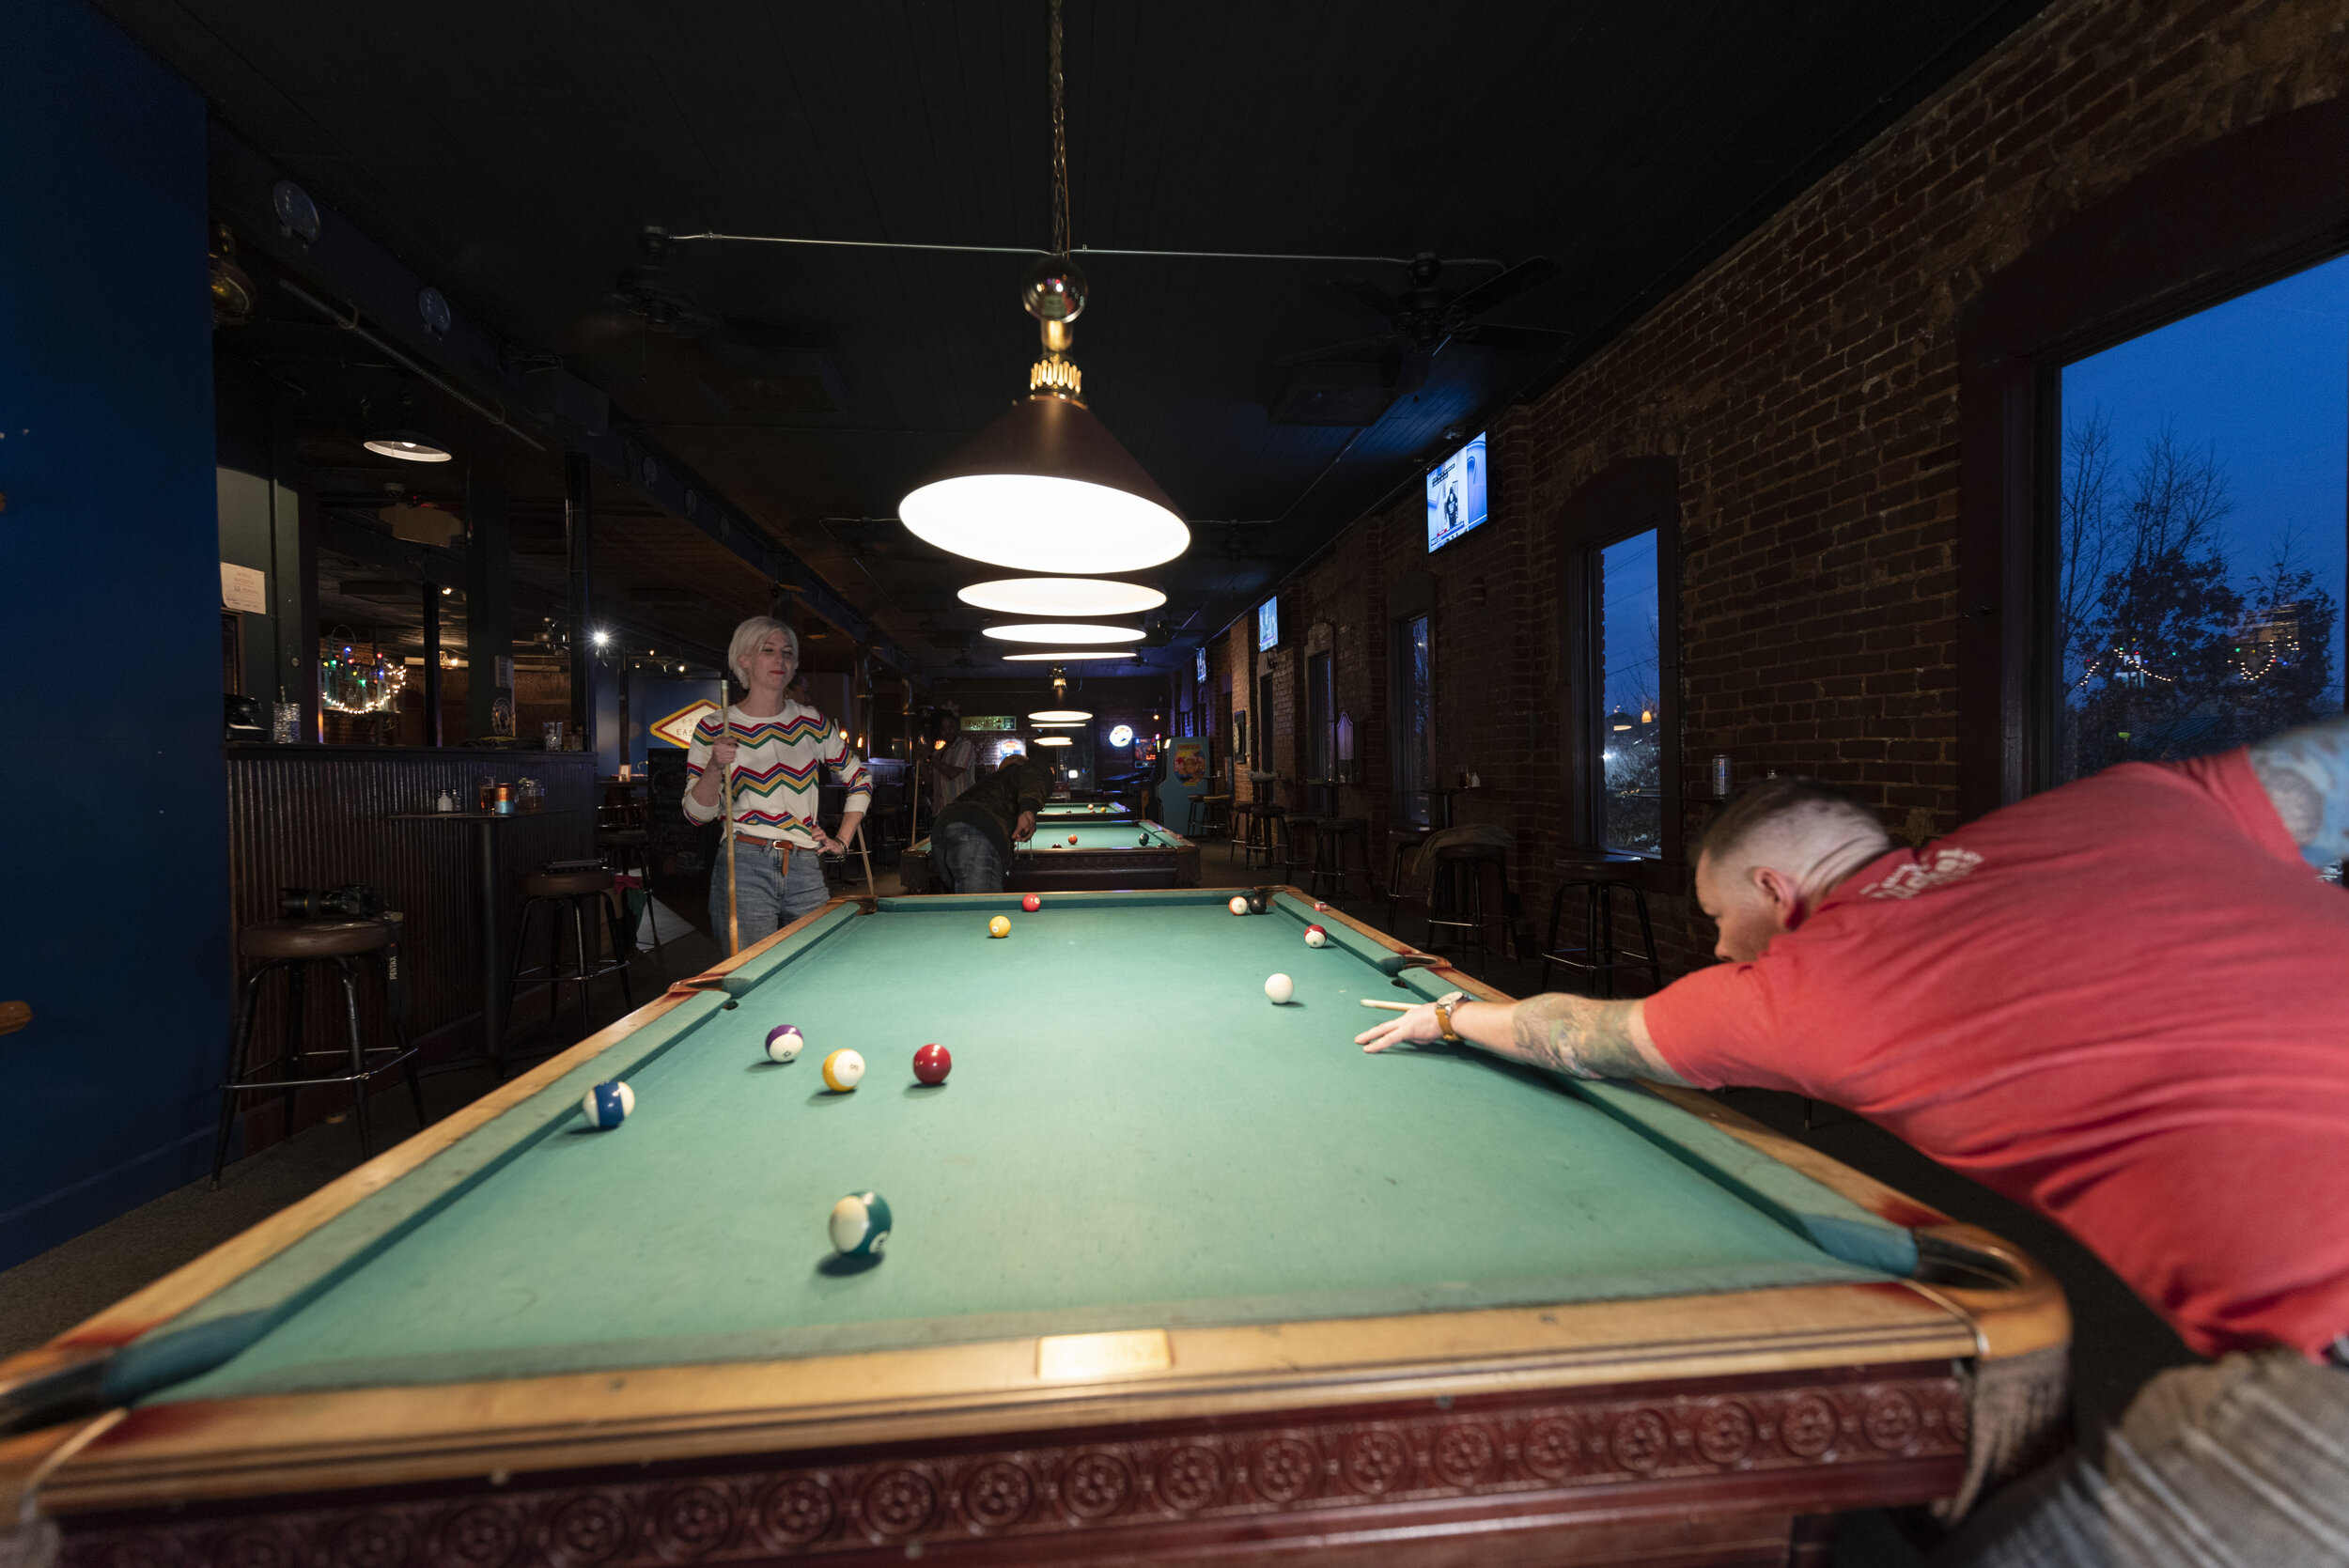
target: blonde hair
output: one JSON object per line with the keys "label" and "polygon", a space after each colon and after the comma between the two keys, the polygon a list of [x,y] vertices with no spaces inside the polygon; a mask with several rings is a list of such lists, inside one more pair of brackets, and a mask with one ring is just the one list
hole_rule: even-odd
{"label": "blonde hair", "polygon": [[746,618],[734,629],[728,649],[727,661],[735,678],[747,689],[750,685],[744,661],[770,633],[781,632],[788,642],[796,667],[800,654],[800,643],[795,631],[786,624],[770,616],[760,615]]}

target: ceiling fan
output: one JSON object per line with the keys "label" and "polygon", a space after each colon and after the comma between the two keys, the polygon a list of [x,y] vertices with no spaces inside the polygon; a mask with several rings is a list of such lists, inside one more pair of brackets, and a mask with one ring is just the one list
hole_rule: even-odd
{"label": "ceiling fan", "polygon": [[674,266],[677,255],[674,238],[662,228],[647,226],[637,237],[642,259],[619,272],[597,319],[602,330],[656,334],[694,345],[690,357],[703,363],[703,384],[722,404],[738,412],[834,412],[846,406],[848,395],[828,332],[708,307]]}
{"label": "ceiling fan", "polygon": [[1370,348],[1400,348],[1402,356],[1396,385],[1405,394],[1423,387],[1434,358],[1452,343],[1508,349],[1556,348],[1573,335],[1562,330],[1483,323],[1478,318],[1559,275],[1562,268],[1548,257],[1529,257],[1466,289],[1445,287],[1440,281],[1444,264],[1435,255],[1423,253],[1408,264],[1408,287],[1392,294],[1365,280],[1331,280],[1322,287],[1331,296],[1387,318],[1388,332],[1283,356],[1273,362],[1283,367],[1347,355]]}

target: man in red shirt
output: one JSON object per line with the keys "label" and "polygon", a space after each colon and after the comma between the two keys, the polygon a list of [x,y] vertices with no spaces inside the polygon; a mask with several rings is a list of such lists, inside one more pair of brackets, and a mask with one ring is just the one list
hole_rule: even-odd
{"label": "man in red shirt", "polygon": [[2124,765],[1998,811],[1920,850],[1896,848],[1868,808],[1834,786],[1792,778],[1760,784],[1723,810],[1699,851],[1695,887],[1725,960],[1636,1001],[1545,995],[1507,1006],[1445,999],[1359,1036],[1366,1050],[1453,1037],[1572,1075],[1781,1089],[1851,1107],[1939,1160],[2065,1224],[2215,1364],[2165,1372],[2140,1391],[2097,1467],[2076,1456],[1982,1512],[1946,1560],[1994,1564],[2349,1562],[2349,898],[2312,871],[2349,853],[2349,720],[2221,754],[2172,765]]}

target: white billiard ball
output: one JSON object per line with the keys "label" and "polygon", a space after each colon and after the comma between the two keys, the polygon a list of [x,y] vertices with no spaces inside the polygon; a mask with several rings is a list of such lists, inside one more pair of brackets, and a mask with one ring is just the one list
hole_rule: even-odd
{"label": "white billiard ball", "polygon": [[1290,976],[1281,973],[1275,973],[1265,982],[1264,990],[1268,999],[1275,1004],[1285,1004],[1292,1000],[1294,993],[1294,984]]}
{"label": "white billiard ball", "polygon": [[1246,916],[1250,911],[1247,898],[1243,895],[1236,895],[1228,901],[1227,908],[1234,916]]}

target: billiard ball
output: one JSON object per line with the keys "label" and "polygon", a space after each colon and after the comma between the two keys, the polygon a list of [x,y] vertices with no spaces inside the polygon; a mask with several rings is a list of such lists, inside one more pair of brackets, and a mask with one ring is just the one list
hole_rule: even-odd
{"label": "billiard ball", "polygon": [[1252,914],[1265,914],[1270,906],[1269,900],[1260,894],[1252,894],[1248,898],[1249,909]]}
{"label": "billiard ball", "polygon": [[1274,973],[1265,982],[1264,990],[1268,999],[1276,1005],[1288,1003],[1292,999],[1294,994],[1294,984],[1290,976],[1281,973]]}
{"label": "billiard ball", "polygon": [[1309,947],[1320,948],[1326,945],[1329,939],[1327,931],[1320,924],[1309,924],[1304,930],[1304,940]]}
{"label": "billiard ball", "polygon": [[1027,912],[1035,912],[1041,908],[1041,900],[1036,894],[1031,893],[1024,896],[1021,901],[1021,908]]}
{"label": "billiard ball", "polygon": [[1079,835],[1072,834],[1067,837],[1066,842],[1068,846],[1075,846],[1079,842]]}
{"label": "billiard ball", "polygon": [[920,1048],[913,1055],[912,1067],[916,1079],[923,1085],[935,1085],[944,1082],[952,1067],[951,1053],[941,1045],[932,1043]]}
{"label": "billiard ball", "polygon": [[1136,844],[1138,847],[1147,847],[1150,842],[1146,834],[1137,837]]}
{"label": "billiard ball", "polygon": [[600,1130],[616,1128],[633,1111],[634,1098],[632,1089],[624,1081],[613,1080],[595,1085],[583,1095],[582,1110],[591,1126]]}
{"label": "billiard ball", "polygon": [[833,1051],[825,1059],[822,1069],[823,1080],[828,1088],[837,1093],[845,1093],[855,1089],[863,1076],[865,1065],[860,1053],[852,1049],[844,1048]]}
{"label": "billiard ball", "polygon": [[1248,897],[1242,895],[1235,895],[1228,902],[1227,908],[1234,916],[1244,916],[1251,912]]}
{"label": "billiard ball", "polygon": [[833,1206],[829,1219],[829,1235],[835,1251],[849,1257],[880,1257],[892,1229],[893,1219],[889,1203],[878,1193],[867,1191],[845,1196]]}
{"label": "billiard ball", "polygon": [[988,930],[989,937],[998,939],[1007,937],[1011,930],[1011,924],[1005,916],[998,915],[988,920]]}
{"label": "billiard ball", "polygon": [[803,1048],[804,1040],[801,1032],[793,1025],[782,1024],[770,1031],[766,1038],[766,1051],[771,1061],[778,1063],[788,1063],[796,1059]]}

